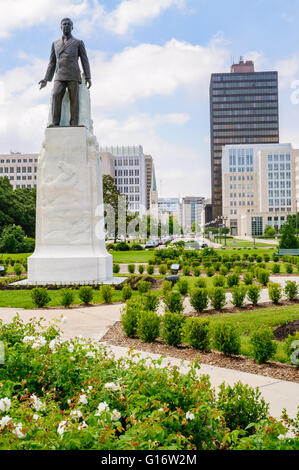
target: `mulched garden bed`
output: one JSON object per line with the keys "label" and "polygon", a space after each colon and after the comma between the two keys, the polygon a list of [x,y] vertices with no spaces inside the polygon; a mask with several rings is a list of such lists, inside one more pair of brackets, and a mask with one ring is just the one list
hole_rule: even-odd
{"label": "mulched garden bed", "polygon": [[131,348],[165,356],[168,356],[180,359],[192,361],[196,360],[201,363],[216,366],[223,368],[232,369],[273,378],[275,379],[299,383],[299,370],[290,365],[274,362],[269,362],[266,364],[257,364],[250,358],[243,356],[226,357],[222,354],[215,351],[208,353],[200,352],[188,346],[175,347],[166,345],[163,341],[157,340],[153,343],[144,343],[137,339],[127,338],[122,331],[121,322],[116,322],[100,340],[108,344],[123,347]]}
{"label": "mulched garden bed", "polygon": [[296,331],[299,332],[299,320],[294,320],[296,321],[283,325],[279,326],[273,333],[276,340],[280,341],[284,341],[288,336],[289,335],[293,335]]}

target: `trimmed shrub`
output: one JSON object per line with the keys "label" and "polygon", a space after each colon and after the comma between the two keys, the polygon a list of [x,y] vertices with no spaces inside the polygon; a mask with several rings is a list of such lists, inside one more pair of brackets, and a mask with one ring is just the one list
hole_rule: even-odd
{"label": "trimmed shrub", "polygon": [[184,266],[182,271],[184,276],[190,276],[191,270],[190,266],[186,265]]}
{"label": "trimmed shrub", "polygon": [[118,251],[128,251],[130,250],[130,246],[126,243],[124,242],[120,242],[115,245],[115,250]]}
{"label": "trimmed shrub", "polygon": [[86,305],[88,305],[93,299],[94,295],[94,291],[92,287],[90,286],[81,286],[78,292],[79,299]]}
{"label": "trimmed shrub", "polygon": [[195,285],[197,287],[202,288],[206,288],[207,284],[207,282],[205,278],[200,278],[196,280]]}
{"label": "trimmed shrub", "polygon": [[219,274],[225,276],[226,276],[228,272],[228,268],[224,265],[221,265],[220,269],[219,270]]}
{"label": "trimmed shrub", "polygon": [[136,251],[142,251],[143,249],[143,248],[140,244],[134,243],[133,245],[132,243],[131,250]]}
{"label": "trimmed shrub", "polygon": [[121,297],[123,301],[125,301],[129,300],[132,296],[133,292],[131,286],[129,284],[125,284],[127,285],[124,285],[121,291]]}
{"label": "trimmed shrub", "polygon": [[268,254],[264,254],[263,257],[264,260],[267,264],[270,260],[270,256]]}
{"label": "trimmed shrub", "polygon": [[149,292],[151,288],[151,283],[147,281],[140,281],[138,284],[138,291],[141,295],[142,294]]}
{"label": "trimmed shrub", "polygon": [[154,266],[149,264],[147,267],[147,272],[150,276],[151,275],[154,273]]}
{"label": "trimmed shrub", "polygon": [[73,290],[69,288],[65,288],[60,291],[61,305],[62,305],[66,308],[73,304],[74,302],[75,295]]}
{"label": "trimmed shrub", "polygon": [[210,324],[209,320],[205,319],[197,318],[187,318],[185,324],[183,332],[183,337],[185,342],[193,347],[193,348],[204,351],[209,351],[210,347],[210,339],[209,335],[210,331]]}
{"label": "trimmed shrub", "polygon": [[171,293],[172,287],[172,282],[170,281],[165,280],[162,285],[162,290],[163,296],[166,296],[170,291]]}
{"label": "trimmed shrub", "polygon": [[197,312],[203,312],[208,306],[208,292],[206,288],[196,288],[192,290],[190,297],[190,304],[194,307]]}
{"label": "trimmed shrub", "polygon": [[277,349],[277,344],[273,340],[273,334],[272,330],[268,329],[262,329],[255,332],[251,335],[250,339],[250,343],[252,347],[253,352],[253,356],[256,363],[261,364],[266,362],[270,359],[274,357]]}
{"label": "trimmed shrub", "polygon": [[193,269],[193,273],[195,277],[199,277],[201,273],[201,271],[200,267],[195,266]]}
{"label": "trimmed shrub", "polygon": [[17,263],[14,266],[14,271],[17,276],[20,276],[21,275],[23,271],[23,266],[22,268],[21,264]]}
{"label": "trimmed shrub", "polygon": [[252,302],[253,305],[257,305],[260,297],[260,293],[261,291],[260,287],[255,285],[252,285],[248,287],[247,292],[247,297],[250,302]]}
{"label": "trimmed shrub", "polygon": [[280,264],[276,263],[275,262],[272,266],[272,273],[275,274],[280,273]]}
{"label": "trimmed shrub", "polygon": [[165,275],[167,272],[167,265],[163,264],[162,263],[159,267],[159,271],[160,275]]}
{"label": "trimmed shrub", "polygon": [[235,286],[233,287],[231,292],[232,294],[232,301],[233,305],[237,307],[241,307],[243,306],[246,295],[247,290],[245,286],[243,285],[239,285],[241,286]]}
{"label": "trimmed shrub", "polygon": [[138,268],[138,272],[141,274],[143,274],[145,269],[144,265],[139,265]]}
{"label": "trimmed shrub", "polygon": [[270,275],[269,271],[268,271],[264,269],[258,269],[256,275],[258,282],[265,286],[267,285],[269,281]]}
{"label": "trimmed shrub", "polygon": [[284,292],[288,299],[289,300],[295,300],[298,294],[298,286],[296,282],[297,281],[292,281],[288,280],[285,285]]}
{"label": "trimmed shrub", "polygon": [[239,275],[235,273],[228,275],[226,279],[227,279],[227,284],[229,288],[234,287],[232,286],[237,286],[239,283]]}
{"label": "trimmed shrub", "polygon": [[225,306],[226,302],[226,295],[225,290],[221,287],[215,287],[211,289],[210,289],[208,294],[211,302],[212,307],[217,310],[220,310]]}
{"label": "trimmed shrub", "polygon": [[226,282],[225,277],[222,275],[217,275],[219,276],[214,276],[212,281],[215,288],[216,287],[224,287]]}
{"label": "trimmed shrub", "polygon": [[256,258],[256,262],[258,263],[262,263],[263,260],[261,256],[259,254]]}
{"label": "trimmed shrub", "polygon": [[248,286],[253,284],[253,274],[250,272],[246,272],[243,277],[244,284]]}
{"label": "trimmed shrub", "polygon": [[48,304],[49,303],[51,299],[46,288],[37,287],[31,290],[31,296],[34,306],[41,308]]}
{"label": "trimmed shrub", "polygon": [[184,296],[187,295],[189,286],[188,283],[189,282],[185,279],[180,279],[178,283],[177,281],[177,285],[176,283],[179,293]]}
{"label": "trimmed shrub", "polygon": [[111,285],[102,285],[100,288],[100,292],[101,296],[105,303],[110,303],[112,302],[113,294],[115,290],[113,286]]}
{"label": "trimmed shrub", "polygon": [[183,305],[183,300],[182,296],[180,292],[174,291],[172,291],[165,296],[163,300],[165,307],[165,311],[168,311],[172,313],[182,313],[184,308]]}
{"label": "trimmed shrub", "polygon": [[150,342],[148,343],[154,342],[159,335],[160,325],[160,318],[155,312],[149,311],[141,311],[138,317],[137,330],[137,334],[139,338],[142,342]]}
{"label": "trimmed shrub", "polygon": [[286,267],[286,272],[289,274],[293,273],[293,265],[291,264],[287,264]]}
{"label": "trimmed shrub", "polygon": [[179,346],[182,342],[182,337],[183,327],[185,320],[185,316],[180,313],[170,312],[166,312],[163,318],[162,333],[162,337],[168,345],[173,346]]}
{"label": "trimmed shrub", "polygon": [[158,296],[153,293],[150,293],[150,292],[143,296],[144,308],[145,310],[152,311],[156,312],[158,308],[159,304],[160,301]]}
{"label": "trimmed shrub", "polygon": [[144,306],[141,298],[135,297],[127,301],[125,306],[122,311],[121,318],[122,328],[124,332],[128,337],[132,338],[136,336],[138,320],[139,313],[144,310]]}
{"label": "trimmed shrub", "polygon": [[281,299],[282,295],[282,289],[280,284],[273,283],[269,283],[268,288],[268,293],[270,298],[273,303],[277,305]]}
{"label": "trimmed shrub", "polygon": [[261,396],[259,389],[253,388],[238,381],[233,387],[222,382],[218,395],[217,406],[222,412],[224,416],[226,424],[230,429],[239,429],[246,430],[246,434],[255,434],[255,428],[251,427],[247,429],[250,424],[254,423],[258,423],[267,417],[269,406]]}
{"label": "trimmed shrub", "polygon": [[220,323],[215,326],[213,336],[213,342],[215,349],[229,356],[231,355],[235,355],[239,354],[241,345],[240,341],[240,337],[239,333],[237,329],[234,325],[227,323]]}
{"label": "trimmed shrub", "polygon": [[214,276],[215,272],[214,268],[211,265],[209,268],[208,266],[205,270],[207,276],[210,277]]}
{"label": "trimmed shrub", "polygon": [[120,265],[116,263],[114,264],[113,265],[113,273],[117,274],[118,272],[119,274],[120,269]]}
{"label": "trimmed shrub", "polygon": [[128,267],[128,272],[132,274],[135,272],[135,264],[129,264]]}

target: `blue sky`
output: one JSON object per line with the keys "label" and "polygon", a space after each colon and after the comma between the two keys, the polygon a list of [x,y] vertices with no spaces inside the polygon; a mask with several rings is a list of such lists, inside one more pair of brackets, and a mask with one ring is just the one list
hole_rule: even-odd
{"label": "blue sky", "polygon": [[37,83],[45,73],[52,41],[60,36],[59,24],[62,17],[69,16],[74,20],[74,36],[84,40],[90,57],[93,82],[91,93],[95,131],[100,145],[143,145],[145,152],[154,156],[158,185],[162,196],[210,195],[209,102],[209,79],[212,72],[227,72],[234,57],[235,62],[241,57],[254,59],[256,70],[279,70],[280,93],[280,126],[282,142],[292,142],[295,147],[299,146],[299,104],[291,103],[292,83],[299,78],[299,0],[254,0],[247,2],[231,0],[0,0],[1,11],[0,28],[0,152],[5,153],[10,151],[39,152],[47,119],[49,101],[52,84],[42,91],[38,90]]}

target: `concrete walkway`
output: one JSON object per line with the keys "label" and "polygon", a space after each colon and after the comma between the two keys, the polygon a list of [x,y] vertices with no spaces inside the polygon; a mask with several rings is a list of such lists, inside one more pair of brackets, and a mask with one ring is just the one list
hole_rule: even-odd
{"label": "concrete walkway", "polygon": [[[64,339],[70,339],[73,337],[81,335],[96,341],[100,341],[107,331],[115,322],[120,320],[122,304],[115,304],[113,305],[104,305],[93,307],[65,309],[46,309],[33,310],[0,308],[0,318],[5,322],[10,322],[17,312],[24,321],[30,321],[33,317],[39,319],[43,319],[47,322],[56,320],[62,331]],[[265,400],[270,403],[270,411],[273,416],[280,417],[282,409],[286,408],[291,417],[295,417],[299,403],[299,384],[262,376],[246,373],[236,370],[228,369],[202,364],[199,373],[209,375],[211,382],[214,387],[218,387],[222,382],[232,385],[239,381],[254,387],[259,387],[262,394]],[[171,365],[177,365],[182,372],[186,372],[188,367],[189,362],[174,358],[168,357],[162,361],[164,366]],[[116,358],[126,356],[129,349],[115,346],[109,346],[109,348]],[[145,352],[140,352],[140,357],[150,357],[156,359],[161,356]]]}

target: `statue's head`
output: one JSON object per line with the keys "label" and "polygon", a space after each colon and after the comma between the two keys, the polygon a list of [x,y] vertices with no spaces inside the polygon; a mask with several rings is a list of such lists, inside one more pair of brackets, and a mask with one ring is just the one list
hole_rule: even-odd
{"label": "statue's head", "polygon": [[61,29],[64,35],[69,35],[73,29],[73,23],[71,19],[69,18],[63,18],[61,22]]}

